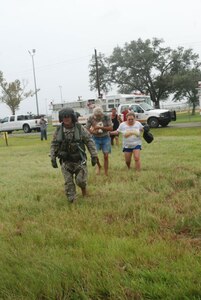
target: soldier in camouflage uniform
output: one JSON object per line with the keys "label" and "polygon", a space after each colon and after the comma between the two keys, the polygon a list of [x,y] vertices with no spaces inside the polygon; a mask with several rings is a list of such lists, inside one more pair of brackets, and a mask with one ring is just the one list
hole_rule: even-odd
{"label": "soldier in camouflage uniform", "polygon": [[91,160],[92,166],[95,166],[97,162],[97,153],[95,145],[90,134],[82,125],[78,123],[73,109],[69,108],[66,109],[62,109],[59,113],[59,120],[61,124],[56,130],[54,134],[53,139],[51,143],[51,163],[54,168],[58,168],[56,158],[58,157],[61,165],[61,169],[64,177],[65,183],[65,192],[67,197],[70,202],[73,202],[76,198],[76,187],[75,183],[81,188],[83,197],[86,195],[87,175],[87,166],[86,161],[87,159],[85,151],[85,144],[91,156]]}

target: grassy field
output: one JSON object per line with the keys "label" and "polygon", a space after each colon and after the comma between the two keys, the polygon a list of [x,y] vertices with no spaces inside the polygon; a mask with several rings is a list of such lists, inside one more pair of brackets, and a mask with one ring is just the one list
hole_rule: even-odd
{"label": "grassy field", "polygon": [[177,118],[176,122],[180,123],[189,122],[201,122],[201,116],[199,112],[196,112],[195,115],[192,115],[191,111],[185,111],[183,112],[177,112]]}
{"label": "grassy field", "polygon": [[143,143],[142,157],[142,171],[137,175],[133,169],[127,172],[120,147],[114,146],[110,159],[110,169],[108,179],[103,174],[95,177],[95,170],[89,163],[88,197],[83,200],[79,189],[77,202],[72,205],[68,204],[63,191],[63,180],[60,169],[53,169],[50,164],[49,154],[50,140],[41,142],[38,135],[9,137],[9,146],[7,147],[4,140],[0,138],[0,270],[0,299],[16,300],[35,299],[41,300],[52,299],[58,300],[71,299],[137,299],[201,299],[201,166],[200,162],[201,152],[201,128],[168,128],[151,130],[155,138],[152,144]]}

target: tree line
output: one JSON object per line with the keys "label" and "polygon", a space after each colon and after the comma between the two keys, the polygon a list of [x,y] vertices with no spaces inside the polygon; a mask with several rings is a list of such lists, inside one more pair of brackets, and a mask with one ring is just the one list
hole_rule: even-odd
{"label": "tree line", "polygon": [[[114,86],[117,87],[119,93],[131,93],[135,91],[139,91],[150,96],[156,108],[160,108],[160,100],[164,100],[172,93],[174,102],[185,98],[192,104],[192,114],[194,114],[196,105],[200,102],[198,100],[197,87],[198,83],[201,79],[201,64],[198,54],[194,53],[192,49],[185,49],[181,46],[174,50],[169,47],[163,47],[164,40],[156,38],[143,40],[139,38],[138,40],[127,43],[122,47],[117,46],[113,50],[112,54],[108,57],[102,53],[97,54],[97,60],[94,54],[89,63],[89,81],[91,90],[100,90],[104,93],[108,93]],[[27,82],[16,80],[10,83],[5,80],[2,70],[0,73],[0,101],[6,104],[14,115],[19,108],[21,101],[35,94],[32,90],[26,91]]]}
{"label": "tree line", "polygon": [[[93,54],[89,67],[89,72],[90,86],[91,90],[97,90],[99,84],[99,89],[104,93],[108,93],[116,85],[119,93],[131,93],[135,91],[139,91],[150,96],[156,108],[160,108],[160,100],[164,100],[172,93],[174,102],[186,98],[192,105],[192,112],[194,115],[196,106],[199,102],[197,92],[198,81],[201,80],[201,72],[200,68],[199,55],[194,53],[192,49],[185,49],[181,46],[174,50],[169,47],[163,47],[164,40],[156,38],[143,40],[139,38],[138,40],[127,43],[122,47],[117,46],[113,50],[112,54],[108,57],[102,53],[98,53],[97,58]],[[99,80],[97,82],[97,71]]]}

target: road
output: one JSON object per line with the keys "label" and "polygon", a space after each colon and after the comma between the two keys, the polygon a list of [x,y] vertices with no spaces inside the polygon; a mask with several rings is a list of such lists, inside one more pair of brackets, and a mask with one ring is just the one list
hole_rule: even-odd
{"label": "road", "polygon": [[[197,127],[201,127],[201,122],[195,122],[179,123],[172,122],[166,127],[169,128],[184,128]],[[22,133],[17,132],[19,133],[15,133],[9,134],[9,137],[22,136],[27,136],[32,135],[30,136],[37,135],[38,135],[40,139],[40,132],[25,133],[21,132]],[[54,131],[53,131],[46,133],[51,136],[52,136]],[[162,129],[164,127],[158,127]]]}

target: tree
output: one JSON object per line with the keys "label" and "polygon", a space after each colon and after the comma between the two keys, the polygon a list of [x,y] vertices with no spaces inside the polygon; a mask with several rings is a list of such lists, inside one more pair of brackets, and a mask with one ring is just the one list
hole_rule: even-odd
{"label": "tree", "polygon": [[26,85],[28,85],[23,82],[22,83],[17,79],[13,82],[7,83],[3,77],[3,74],[0,70],[0,86],[2,90],[2,94],[0,98],[0,101],[4,103],[10,108],[13,115],[15,115],[16,110],[18,110],[21,102],[22,101],[30,96],[33,96],[34,93],[31,90],[27,92],[25,92]]}
{"label": "tree", "polygon": [[[140,39],[126,43],[123,48],[119,47],[114,48],[112,55],[104,60],[108,63],[106,67],[107,71],[105,75],[103,74],[102,76],[106,86],[112,84],[116,84],[118,87],[118,91],[122,93],[131,93],[136,90],[137,90],[150,95],[155,107],[160,107],[160,100],[167,98],[168,95],[176,91],[176,87],[174,83],[175,76],[179,73],[192,68],[196,68],[201,65],[198,61],[198,55],[194,54],[191,49],[185,50],[182,46],[173,51],[170,47],[162,47],[163,40],[155,38],[154,37],[152,41],[148,39],[144,41]],[[90,77],[92,83],[94,78]],[[104,70],[103,65],[101,70]]]}
{"label": "tree", "polygon": [[198,69],[194,69],[190,70],[187,70],[179,73],[178,76],[175,76],[174,83],[177,90],[177,92],[175,92],[173,100],[177,101],[183,99],[184,97],[188,99],[190,105],[191,103],[192,105],[192,115],[194,115],[196,106],[199,104],[199,100],[197,86],[198,88],[198,83],[201,79],[201,71]]}

